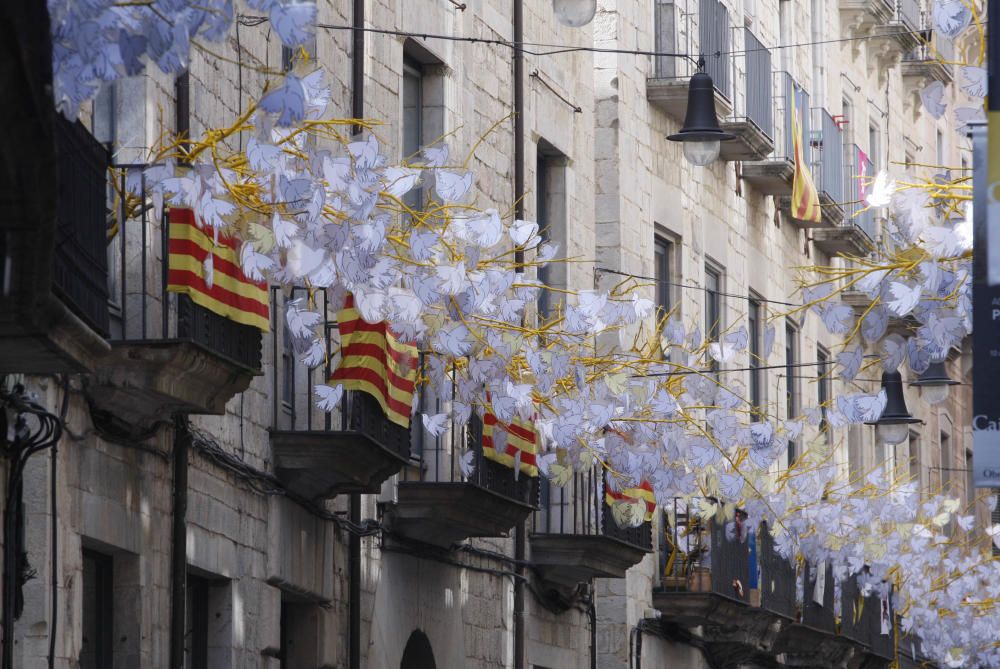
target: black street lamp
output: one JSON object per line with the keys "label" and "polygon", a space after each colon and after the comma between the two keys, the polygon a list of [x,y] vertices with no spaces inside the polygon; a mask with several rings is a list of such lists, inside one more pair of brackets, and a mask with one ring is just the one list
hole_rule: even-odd
{"label": "black street lamp", "polygon": [[722,141],[734,140],[735,136],[722,130],[719,125],[716,113],[714,87],[711,76],[704,72],[704,59],[699,61],[699,71],[694,74],[689,81],[688,100],[685,122],[680,131],[667,137],[671,141],[683,142],[684,156],[692,165],[707,166],[718,158]]}
{"label": "black street lamp", "polygon": [[908,425],[921,422],[918,418],[913,417],[906,406],[901,375],[899,371],[885,371],[882,375],[882,387],[886,392],[887,403],[878,421],[868,423],[876,426],[876,437],[886,445],[895,445],[907,440],[909,433]]}
{"label": "black street lamp", "polygon": [[935,405],[945,401],[950,393],[950,386],[960,384],[948,376],[944,361],[931,363],[925,371],[914,381],[909,385],[919,387],[921,396],[928,404]]}

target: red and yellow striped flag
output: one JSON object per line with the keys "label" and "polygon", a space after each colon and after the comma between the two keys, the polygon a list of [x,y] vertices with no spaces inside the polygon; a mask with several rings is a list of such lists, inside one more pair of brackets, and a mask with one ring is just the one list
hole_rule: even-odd
{"label": "red and yellow striped flag", "polygon": [[168,291],[188,295],[193,302],[213,312],[236,322],[256,327],[265,332],[269,331],[269,301],[266,282],[254,282],[247,278],[240,267],[237,240],[219,234],[217,245],[210,229],[197,225],[193,210],[185,208],[171,208],[169,212]]}
{"label": "red and yellow striped flag", "polygon": [[630,488],[620,491],[613,491],[610,485],[605,484],[605,501],[608,506],[612,506],[617,502],[633,502],[637,500],[644,500],[646,510],[644,518],[646,522],[652,521],[656,507],[656,502],[652,487],[649,481],[643,480],[638,487]]}
{"label": "red and yellow striped flag", "polygon": [[[538,477],[537,457],[538,449],[538,436],[533,421],[526,421],[516,417],[509,423],[502,423],[487,405],[483,421],[482,445],[484,457],[513,469],[516,457],[520,451],[520,471],[531,477]],[[506,444],[503,452],[497,452],[494,445],[493,434],[497,425],[506,433]]]}
{"label": "red and yellow striped flag", "polygon": [[817,190],[804,156],[802,131],[796,106],[796,99],[797,95],[793,84],[791,98],[792,129],[793,137],[794,170],[792,200],[791,205],[791,214],[795,219],[806,222],[818,223],[822,222],[822,213]]}
{"label": "red and yellow striped flag", "polygon": [[338,312],[337,317],[341,343],[341,362],[332,375],[331,380],[342,384],[345,390],[355,390],[367,393],[377,400],[389,420],[405,428],[409,427],[412,404],[417,375],[418,353],[415,345],[398,341],[385,322],[371,324],[364,321],[355,307],[352,295],[348,295],[344,308]]}

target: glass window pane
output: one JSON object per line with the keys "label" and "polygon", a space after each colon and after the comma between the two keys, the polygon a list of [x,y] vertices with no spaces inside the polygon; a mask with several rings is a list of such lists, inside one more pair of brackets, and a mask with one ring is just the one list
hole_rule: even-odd
{"label": "glass window pane", "polygon": [[750,372],[749,385],[750,401],[754,411],[755,421],[763,409],[762,385],[763,386],[762,372],[759,368],[762,364],[761,356],[762,350],[762,342],[761,303],[752,297],[749,299],[748,314],[749,362]]}
{"label": "glass window pane", "polygon": [[[800,414],[798,391],[798,385],[796,377],[798,368],[798,330],[791,322],[787,322],[785,335],[785,357],[786,361],[785,378],[786,402],[786,419],[793,419]],[[797,456],[797,445],[792,441],[788,448],[788,463],[791,464]]]}
{"label": "glass window pane", "polygon": [[660,318],[670,310],[671,306],[670,283],[671,277],[670,265],[672,249],[672,243],[657,235],[654,240],[654,277],[656,281],[655,292],[655,302],[659,309],[658,318]]}
{"label": "glass window pane", "polygon": [[705,327],[706,337],[711,340],[717,340],[722,326],[720,319],[720,294],[721,276],[719,272],[710,267],[706,267],[705,272]]}

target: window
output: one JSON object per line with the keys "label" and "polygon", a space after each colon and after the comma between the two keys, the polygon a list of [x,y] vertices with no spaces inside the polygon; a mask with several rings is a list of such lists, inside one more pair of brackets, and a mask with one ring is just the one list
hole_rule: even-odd
{"label": "window", "polygon": [[853,142],[853,126],[852,122],[853,116],[853,104],[849,97],[845,96],[842,100],[842,115],[843,119],[842,128],[845,146],[850,146]]}
{"label": "window", "polygon": [[[705,274],[704,306],[705,324],[705,338],[710,341],[718,341],[722,331],[721,314],[721,303],[720,294],[722,281],[721,272],[709,265],[705,265]],[[719,369],[719,363],[710,357],[708,367],[712,370]]]}
{"label": "window", "polygon": [[909,462],[908,464],[909,478],[916,483],[919,489],[923,489],[920,472],[921,450],[920,437],[919,433],[915,431],[909,432],[908,448],[907,453]]}
{"label": "window", "polygon": [[722,281],[721,272],[710,265],[705,266],[705,335],[708,340],[717,341],[722,330],[721,297],[720,293]]}
{"label": "window", "polygon": [[936,141],[935,148],[936,152],[935,157],[936,164],[939,166],[944,166],[946,161],[945,154],[945,140],[944,135],[939,128],[936,132]]}
{"label": "window", "polygon": [[750,374],[749,379],[749,398],[753,413],[752,419],[757,420],[766,413],[764,395],[765,380],[764,376],[762,351],[763,347],[762,339],[763,335],[763,311],[761,299],[755,295],[751,294],[749,301],[747,321],[748,321],[749,359]]}
{"label": "window", "polygon": [[[567,246],[567,215],[566,186],[567,158],[548,142],[540,139],[537,146],[536,173],[536,216],[542,238],[557,245],[560,253],[565,253]],[[538,270],[538,277],[545,285],[559,288],[566,286],[566,263],[551,263]],[[538,307],[540,316],[547,319],[554,314],[558,306],[559,293],[542,289]]]}
{"label": "window", "polygon": [[[186,70],[175,78],[175,133],[180,140],[190,140],[190,80],[189,71]],[[182,144],[182,152],[186,154],[188,152],[188,148],[186,144]]]}
{"label": "window", "polygon": [[940,482],[942,491],[947,495],[951,480],[951,470],[953,467],[953,461],[951,447],[950,435],[943,431],[940,434]]}
{"label": "window", "polygon": [[184,669],[207,669],[220,666],[232,666],[232,625],[233,609],[231,588],[228,580],[201,576],[188,571],[186,587],[187,593],[186,597],[185,654]]}
{"label": "window", "polygon": [[[817,398],[819,406],[824,410],[824,416],[827,403],[831,400],[830,379],[830,353],[820,345],[817,349]],[[829,426],[824,417],[820,422],[819,429],[821,432],[825,432]]]}
{"label": "window", "polygon": [[657,306],[657,321],[661,320],[671,309],[671,263],[673,251],[673,243],[657,234],[654,238],[654,277],[656,282],[655,291],[655,302]]}
{"label": "window", "polygon": [[873,166],[876,171],[882,164],[881,157],[881,147],[880,130],[877,124],[873,123],[869,125],[869,147],[868,156]]}
{"label": "window", "polygon": [[291,71],[297,59],[301,59],[301,49],[304,49],[308,55],[310,61],[314,60],[316,56],[316,40],[315,36],[310,36],[302,46],[293,48],[283,45],[281,49],[282,71],[287,72]]}
{"label": "window", "polygon": [[[406,57],[403,68],[402,121],[402,153],[404,158],[415,155],[423,145],[423,75],[420,63]],[[404,200],[408,206],[415,209],[421,207],[423,203],[423,194],[422,189],[415,188],[405,195]]]}
{"label": "window", "polygon": [[[401,130],[401,149],[403,158],[413,157],[421,149],[438,141],[445,134],[444,95],[444,84],[443,67],[441,61],[417,41],[408,39],[404,44],[400,98],[402,103]],[[423,207],[425,196],[423,188],[419,186],[409,192],[403,200],[411,208]]]}
{"label": "window", "polygon": [[975,488],[974,472],[973,453],[969,448],[965,450],[966,499],[967,505],[969,509],[973,509],[973,503],[976,497]]}
{"label": "window", "polygon": [[83,548],[82,603],[82,645],[79,660],[80,669],[102,669],[113,665],[113,610],[114,594],[113,571],[113,557]]}
{"label": "window", "polygon": [[302,667],[316,666],[319,652],[317,635],[320,612],[315,604],[298,600],[283,591],[281,599],[280,620],[280,668],[291,669]]}
{"label": "window", "polygon": [[209,614],[209,598],[210,582],[206,579],[188,573],[186,585],[186,625],[184,646],[185,650],[185,669],[209,669],[208,660]]}
{"label": "window", "polygon": [[[798,368],[798,329],[791,321],[787,321],[785,329],[785,359],[786,363],[785,376],[785,396],[786,419],[791,420],[798,416],[800,412],[800,405],[798,391],[798,381],[796,377]],[[797,443],[790,442],[788,448],[788,466],[792,464],[797,456]]]}
{"label": "window", "polygon": [[285,411],[294,413],[295,373],[296,358],[293,346],[293,340],[286,319],[280,319],[285,322],[282,325],[282,351],[281,355],[282,361],[281,398]]}
{"label": "window", "polygon": [[848,462],[849,476],[852,486],[859,486],[863,484],[863,476],[865,469],[864,465],[862,427],[861,425],[850,425],[848,428]]}

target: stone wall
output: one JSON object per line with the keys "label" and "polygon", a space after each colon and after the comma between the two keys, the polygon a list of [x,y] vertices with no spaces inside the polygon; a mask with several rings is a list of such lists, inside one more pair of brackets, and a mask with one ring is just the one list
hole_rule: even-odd
{"label": "stone wall", "polygon": [[[537,166],[539,153],[557,157],[565,181],[565,256],[579,259],[557,278],[573,288],[592,288],[595,266],[643,276],[653,275],[653,235],[662,233],[675,244],[675,264],[673,298],[686,325],[704,327],[703,292],[706,261],[723,269],[723,292],[789,302],[796,288],[792,267],[829,261],[809,243],[809,234],[775,213],[774,201],[740,180],[736,164],[720,161],[708,168],[689,167],[679,145],[665,140],[680,124],[650,104],[645,96],[653,59],[629,54],[574,52],[548,56],[525,55],[526,216],[538,217]],[[347,535],[285,497],[261,494],[237,477],[192,451],[186,552],[192,573],[210,580],[211,667],[277,667],[283,601],[313,667],[347,666],[348,582]],[[115,579],[115,668],[168,666],[173,431],[160,425],[149,439],[112,443],[94,432],[80,380],[73,380],[57,463],[58,597],[56,667],[74,667],[82,646],[82,549],[112,556]],[[440,667],[512,667],[513,661],[514,596],[509,561],[476,555],[467,569],[414,555],[374,537],[362,540],[362,667],[397,667],[413,630],[427,634]],[[438,100],[428,143],[445,134],[457,162],[476,146],[468,165],[478,176],[475,203],[506,211],[514,200],[511,49],[503,46],[400,37],[370,33],[365,35],[366,116],[384,123],[374,129],[389,155],[401,155],[401,88],[404,53],[413,48],[428,64],[428,93]],[[842,111],[842,96],[852,97],[857,121],[852,140],[866,146],[868,121],[880,121],[889,161],[902,161],[908,141],[917,162],[935,163],[935,132],[946,128],[905,102],[909,91],[896,66],[879,79],[863,43],[791,49],[774,54],[774,69],[789,69],[835,113]],[[192,134],[232,123],[281,64],[281,44],[265,24],[242,25],[212,49],[225,59],[194,50],[191,65]],[[49,458],[44,453],[33,458],[25,477],[29,557],[37,576],[25,585],[25,612],[17,626],[17,667],[44,667],[51,629]],[[471,0],[464,12],[444,0],[373,0],[366,4],[370,27],[505,40],[512,39],[509,1]],[[602,0],[593,25],[576,31],[555,24],[549,0],[525,1],[525,41],[630,50],[653,50],[652,3]],[[226,406],[226,415],[192,417],[193,424],[253,468],[274,471],[268,429],[273,425],[274,338],[264,338],[264,374]],[[628,668],[632,630],[651,613],[652,592],[659,579],[657,555],[649,555],[624,578],[595,580],[598,667]],[[117,84],[118,162],[142,160],[173,123],[173,81],[159,73]],[[525,626],[528,665],[545,668],[589,666],[591,619],[584,609],[550,612],[528,592]],[[334,112],[345,117],[350,111],[350,31],[349,3],[322,0],[315,56],[331,75]],[[954,467],[970,442],[960,401],[930,409],[908,391],[911,409],[928,420],[920,463],[923,483],[940,474],[939,423],[951,417]],[[780,6],[791,18],[787,44],[811,41],[810,3],[755,0],[751,27],[765,45],[778,43]],[[642,666],[707,667],[698,650],[644,634]],[[818,344],[835,345],[810,317],[800,332],[801,361],[812,362]],[[32,378],[28,383],[50,409],[58,411],[64,395],[51,378]],[[767,372],[767,401],[783,416],[784,381],[778,369]],[[380,496],[365,496],[362,517],[379,519],[393,497],[391,481]],[[737,326],[746,318],[746,300],[725,298],[723,323]],[[783,359],[785,305],[773,304],[778,333],[772,365]],[[824,30],[841,35],[836,2],[822,2]],[[472,541],[473,546],[513,556],[512,539]],[[847,430],[835,434],[838,465],[847,473]],[[868,429],[857,446],[865,468],[875,464]],[[949,135],[947,162],[958,164],[963,142]],[[750,3],[726,1],[736,26]],[[815,404],[815,384],[801,381],[803,405]],[[345,512],[346,499],[327,502],[329,511]],[[694,11],[696,0],[678,0],[684,11]],[[825,60],[814,68],[814,52]],[[745,355],[732,365],[746,367]]]}

